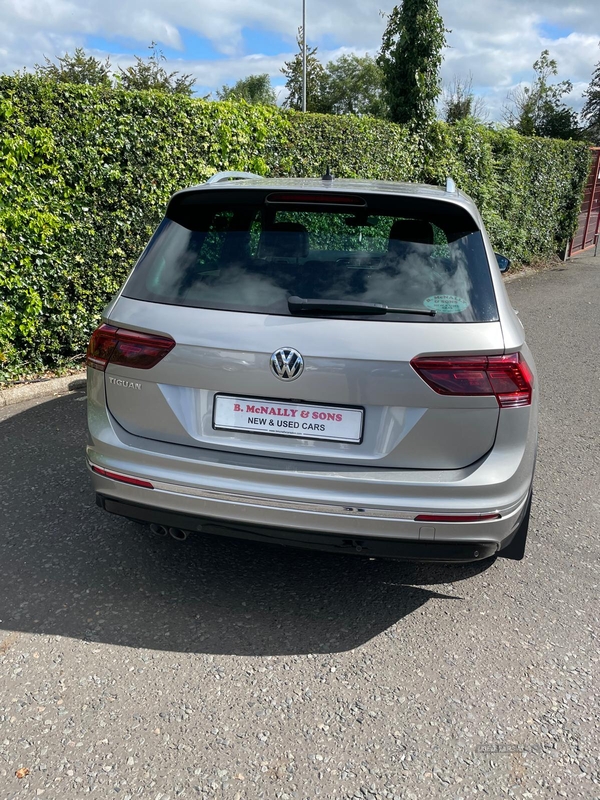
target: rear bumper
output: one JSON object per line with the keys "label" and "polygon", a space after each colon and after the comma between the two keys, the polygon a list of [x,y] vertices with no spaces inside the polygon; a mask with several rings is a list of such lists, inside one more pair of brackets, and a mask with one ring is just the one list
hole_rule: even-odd
{"label": "rear bumper", "polygon": [[492,556],[499,550],[496,542],[431,542],[369,537],[354,537],[276,528],[260,525],[234,524],[151,507],[112,499],[98,494],[96,498],[97,505],[111,513],[144,523],[151,523],[206,534],[220,535],[272,544],[339,553],[354,554],[369,557],[452,563],[480,561]]}
{"label": "rear bumper", "polygon": [[499,518],[477,522],[462,522],[424,523],[415,519],[416,515],[432,510],[422,501],[422,507],[408,511],[400,508],[376,508],[310,503],[213,491],[154,482],[154,489],[128,485],[99,475],[90,470],[99,505],[107,511],[143,522],[276,543],[324,550],[354,552],[372,556],[445,561],[473,561],[491,556],[510,542],[525,512],[529,489],[517,505],[503,508]]}
{"label": "rear bumper", "polygon": [[[214,532],[324,549],[357,551],[353,542],[370,543],[373,549],[403,551],[399,557],[444,560],[474,560],[494,554],[510,541],[524,515],[534,472],[537,438],[537,409],[507,409],[501,413],[494,448],[476,463],[459,470],[395,470],[373,467],[355,467],[223,452],[147,440],[124,431],[106,409],[103,381],[95,379],[88,383],[88,418],[90,441],[87,450],[88,464],[151,482],[153,489],[128,485],[90,471],[93,487],[106,510],[129,517],[192,530],[220,528]],[[500,518],[474,522],[419,522],[416,517],[421,514],[466,516],[498,514]]]}

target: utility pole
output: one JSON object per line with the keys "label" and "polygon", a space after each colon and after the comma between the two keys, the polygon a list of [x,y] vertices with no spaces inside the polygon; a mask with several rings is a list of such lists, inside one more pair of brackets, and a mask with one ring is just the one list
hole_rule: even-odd
{"label": "utility pole", "polygon": [[302,35],[302,47],[303,61],[302,68],[303,66],[302,77],[302,111],[306,113],[307,107],[307,51],[306,28],[306,0],[303,0]]}

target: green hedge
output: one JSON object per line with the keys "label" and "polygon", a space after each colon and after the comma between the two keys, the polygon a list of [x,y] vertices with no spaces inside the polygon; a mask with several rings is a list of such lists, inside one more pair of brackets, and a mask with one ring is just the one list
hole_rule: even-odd
{"label": "green hedge", "polygon": [[447,174],[479,204],[496,248],[522,262],[559,250],[573,232],[589,161],[587,147],[569,142],[525,138],[509,131],[496,132],[468,122],[451,127],[438,122],[425,140],[397,125],[377,120],[302,114],[243,104],[214,103],[151,92],[135,92],[50,83],[31,76],[0,77],[0,381],[62,365],[84,351],[87,337],[98,320],[101,309],[122,282],[161,217],[168,198],[177,188],[204,181],[214,172],[225,169],[248,170],[266,175],[319,176],[329,164],[337,176],[443,183]]}

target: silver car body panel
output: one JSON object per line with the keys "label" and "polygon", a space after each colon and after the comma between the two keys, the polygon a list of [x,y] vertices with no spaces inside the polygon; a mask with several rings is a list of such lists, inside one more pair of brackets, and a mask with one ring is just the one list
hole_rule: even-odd
{"label": "silver car body panel", "polygon": [[[119,293],[106,309],[102,319],[112,325],[173,337],[178,345],[152,370],[138,370],[109,364],[105,373],[88,369],[89,464],[153,482],[154,490],[128,485],[91,472],[97,493],[142,505],[235,522],[341,534],[415,540],[488,541],[501,544],[518,526],[530,491],[537,447],[537,376],[521,323],[510,303],[478,210],[463,193],[411,184],[335,180],[336,190],[426,197],[465,207],[482,232],[498,309],[498,322],[437,324],[291,317],[164,305],[131,299]],[[215,394],[361,407],[365,409],[365,433],[360,444],[289,438],[214,429],[212,416]],[[535,376],[532,405],[500,410],[494,397],[455,397],[436,394],[414,371],[409,362],[417,355],[493,355],[521,351]],[[291,384],[277,379],[269,369],[271,354],[280,347],[293,347],[305,358],[304,374]],[[218,184],[219,190],[242,192],[245,186],[331,191],[329,184],[311,179],[251,179]],[[496,514],[501,518],[477,523],[420,523],[414,520],[418,514]],[[185,191],[212,191],[211,185]]]}
{"label": "silver car body panel", "polygon": [[[417,355],[448,353],[492,354],[505,352],[500,323],[444,325],[443,348],[438,325],[273,316],[152,304],[122,297],[112,309],[110,324],[146,331],[171,333],[178,346],[149,372],[111,365],[106,370],[107,403],[112,414],[126,430],[134,434],[175,443],[285,455],[303,459],[355,463],[374,462],[380,466],[454,469],[476,461],[493,446],[500,411],[494,397],[451,397],[435,394],[410,366],[410,360]],[[212,429],[213,396],[218,393],[275,400],[295,399],[301,402],[365,407],[364,439],[360,445],[307,439],[294,439]],[[292,345],[304,357],[305,369],[300,379],[290,384],[275,377],[269,367],[272,352],[283,345]],[[132,390],[126,383],[134,382],[139,388]]]}

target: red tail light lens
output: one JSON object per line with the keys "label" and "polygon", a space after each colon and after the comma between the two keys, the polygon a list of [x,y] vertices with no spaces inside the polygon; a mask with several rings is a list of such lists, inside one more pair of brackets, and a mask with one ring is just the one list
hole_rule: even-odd
{"label": "red tail light lens", "polygon": [[533,375],[520,352],[502,356],[460,356],[438,357],[417,357],[411,361],[411,365],[422,378],[439,394],[460,396],[491,395],[495,396],[500,407],[505,408],[526,406],[531,404],[533,381]]}
{"label": "red tail light lens", "polygon": [[103,323],[92,335],[89,344],[87,354],[87,365],[98,370],[104,371],[109,363],[139,369],[150,369],[166,356],[175,345],[175,341],[169,337],[165,337],[119,328]]}
{"label": "red tail light lens", "polygon": [[106,324],[102,324],[93,332],[88,345],[86,362],[88,366],[104,371],[117,342],[116,333],[117,335],[118,328]]}

